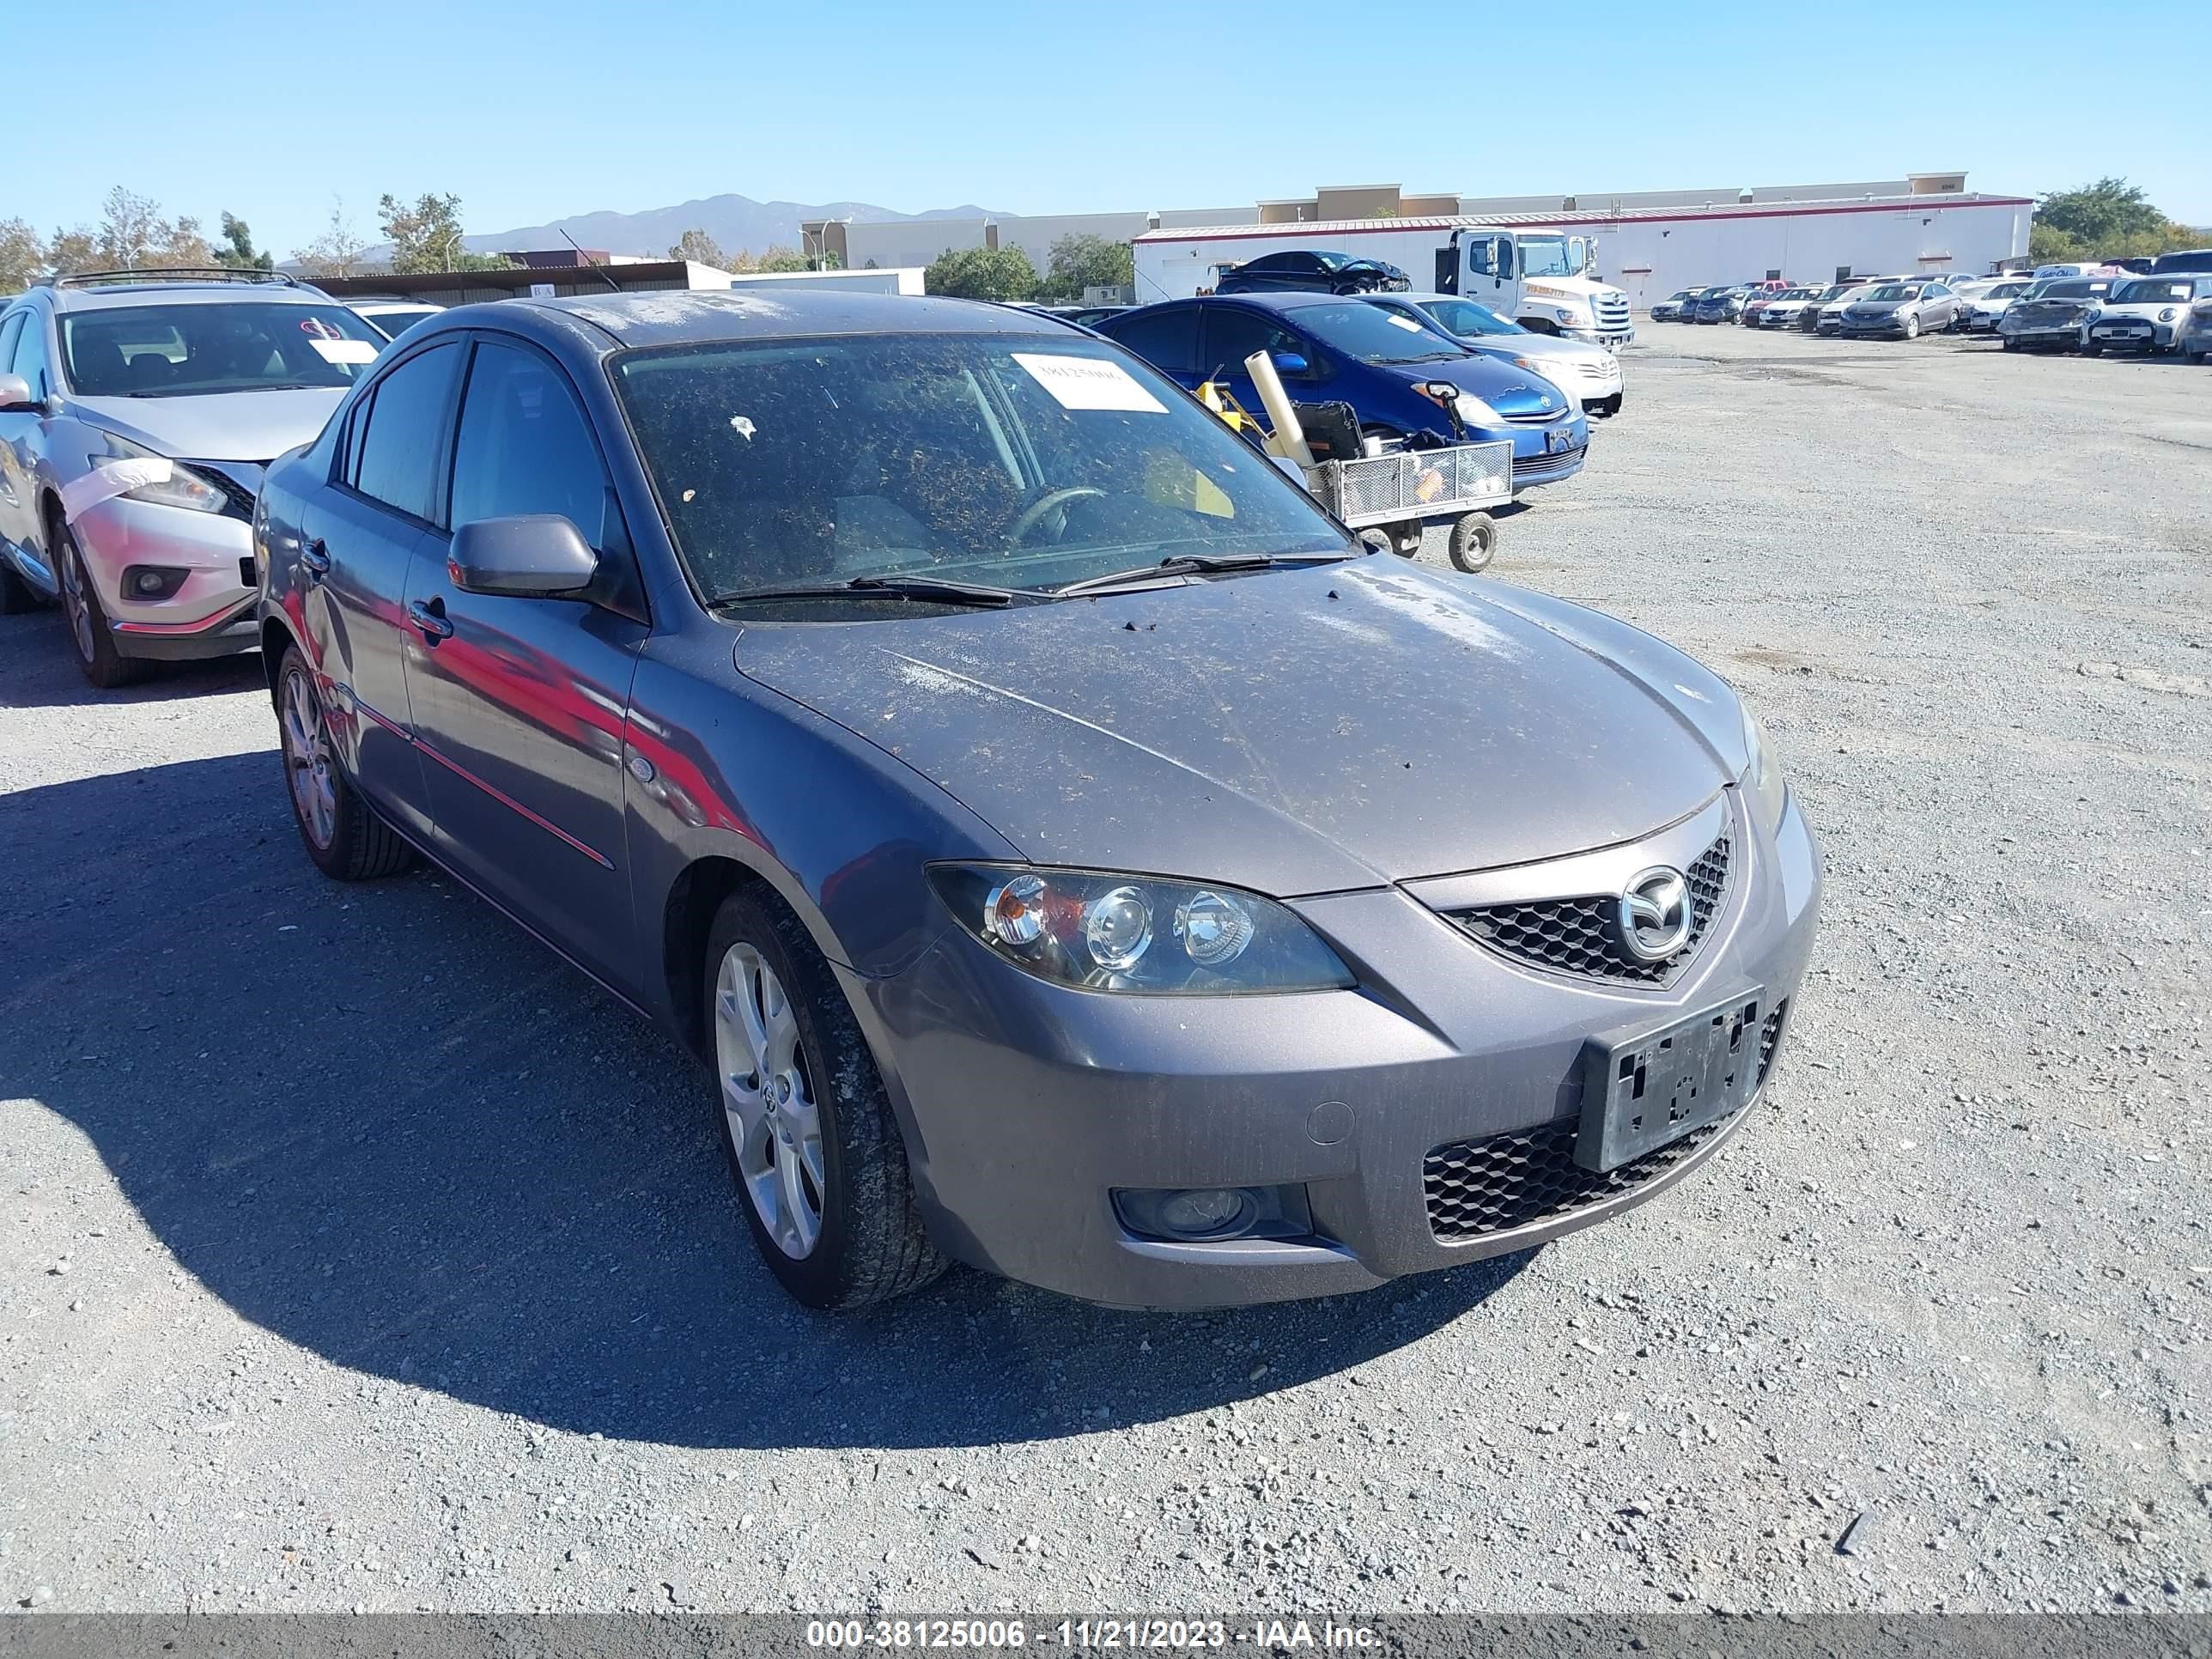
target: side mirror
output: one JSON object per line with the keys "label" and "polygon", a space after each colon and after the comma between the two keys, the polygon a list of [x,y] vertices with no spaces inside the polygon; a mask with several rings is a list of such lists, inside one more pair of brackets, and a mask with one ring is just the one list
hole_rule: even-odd
{"label": "side mirror", "polygon": [[1286,376],[1304,376],[1310,372],[1308,359],[1304,356],[1296,352],[1278,351],[1271,354],[1272,360],[1279,374]]}
{"label": "side mirror", "polygon": [[554,514],[491,518],[463,525],[452,534],[447,561],[448,576],[462,592],[500,596],[553,598],[575,596],[592,583],[598,571],[599,557],[571,520]]}
{"label": "side mirror", "polygon": [[28,382],[22,376],[9,374],[0,375],[0,412],[43,412],[42,406],[34,402]]}

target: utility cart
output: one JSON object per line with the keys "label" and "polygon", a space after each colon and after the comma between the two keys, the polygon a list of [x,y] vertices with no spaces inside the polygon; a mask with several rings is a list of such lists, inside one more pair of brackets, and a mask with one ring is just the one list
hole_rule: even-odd
{"label": "utility cart", "polygon": [[1493,510],[1512,500],[1512,444],[1501,440],[1419,450],[1405,449],[1352,459],[1323,460],[1304,470],[1310,488],[1318,500],[1350,528],[1383,530],[1395,550],[1409,557],[1419,552],[1424,524],[1445,520],[1451,523],[1449,556],[1455,568],[1471,573],[1483,570],[1494,557],[1498,533]]}

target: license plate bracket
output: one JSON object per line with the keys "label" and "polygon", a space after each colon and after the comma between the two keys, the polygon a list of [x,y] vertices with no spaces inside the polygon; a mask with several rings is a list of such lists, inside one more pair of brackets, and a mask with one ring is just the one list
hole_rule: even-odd
{"label": "license plate bracket", "polygon": [[1572,433],[1563,429],[1554,429],[1545,433],[1545,450],[1547,453],[1554,453],[1567,451],[1572,447]]}
{"label": "license plate bracket", "polygon": [[1757,1084],[1761,1024],[1768,1011],[1765,991],[1753,987],[1687,1017],[1589,1040],[1584,1048],[1583,1108],[1575,1152],[1576,1163],[1595,1171],[1608,1171],[1729,1116],[1746,1104]]}

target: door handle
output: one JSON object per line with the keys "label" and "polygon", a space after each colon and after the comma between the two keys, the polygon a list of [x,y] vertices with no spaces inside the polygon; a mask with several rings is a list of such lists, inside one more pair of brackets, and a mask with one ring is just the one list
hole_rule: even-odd
{"label": "door handle", "polygon": [[453,635],[455,628],[445,615],[443,599],[434,599],[428,601],[415,601],[409,605],[408,611],[410,620],[431,646]]}
{"label": "door handle", "polygon": [[300,563],[311,577],[318,578],[327,574],[331,563],[325,543],[320,538],[310,538],[303,544],[300,555]]}

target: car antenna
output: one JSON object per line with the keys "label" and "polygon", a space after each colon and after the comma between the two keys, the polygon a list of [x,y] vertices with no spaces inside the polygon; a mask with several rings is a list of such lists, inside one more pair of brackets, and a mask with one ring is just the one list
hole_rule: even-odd
{"label": "car antenna", "polygon": [[563,228],[561,233],[584,260],[588,266],[599,274],[611,289],[619,294],[623,291],[614,278],[585,250],[576,241],[573,236]]}

